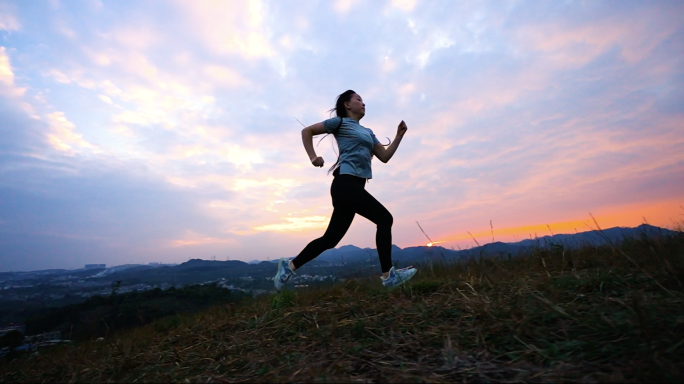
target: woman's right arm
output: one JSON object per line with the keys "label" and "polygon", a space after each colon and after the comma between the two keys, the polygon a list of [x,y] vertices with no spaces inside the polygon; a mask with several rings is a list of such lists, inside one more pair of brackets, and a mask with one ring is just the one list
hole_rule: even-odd
{"label": "woman's right arm", "polygon": [[303,129],[302,132],[302,139],[304,147],[313,165],[317,167],[322,167],[324,163],[323,158],[316,155],[313,144],[313,136],[321,134],[327,133],[324,124],[319,122]]}

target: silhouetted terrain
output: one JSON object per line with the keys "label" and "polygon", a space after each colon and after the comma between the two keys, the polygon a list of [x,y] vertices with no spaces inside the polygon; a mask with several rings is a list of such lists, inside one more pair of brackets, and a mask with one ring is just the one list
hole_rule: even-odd
{"label": "silhouetted terrain", "polygon": [[417,263],[420,271],[416,278],[399,289],[389,290],[381,286],[376,276],[355,278],[332,286],[293,290],[247,298],[229,307],[223,303],[199,314],[173,316],[96,341],[78,343],[0,363],[0,382],[86,381],[91,382],[184,382],[296,382],[522,382],[595,381],[624,382],[680,381],[684,370],[684,325],[684,234],[675,232],[666,236],[628,238],[602,245],[533,247],[528,253],[513,257],[474,257],[461,260],[432,259]]}
{"label": "silhouetted terrain", "polygon": [[[45,309],[80,303],[94,296],[108,296],[113,292],[112,285],[117,284],[117,293],[138,292],[197,284],[218,284],[223,287],[246,293],[259,294],[273,290],[272,278],[275,272],[275,260],[249,263],[234,260],[226,261],[193,259],[178,265],[125,265],[102,269],[60,270],[48,270],[28,272],[9,272],[0,274],[0,325],[11,323],[21,323]],[[653,238],[672,236],[677,232],[644,224],[635,228],[612,228],[603,230],[601,235],[596,231],[567,235],[546,236],[514,243],[495,242],[465,250],[455,250],[436,246],[430,247],[424,246],[401,248],[393,246],[392,255],[394,261],[399,267],[427,261],[438,262],[464,262],[473,258],[506,258],[523,256],[542,248],[576,249],[582,246],[599,246],[611,242],[620,242],[626,239]],[[298,273],[297,284],[303,286],[328,285],[344,279],[378,274],[377,250],[348,245],[324,252],[321,256],[303,267]]]}

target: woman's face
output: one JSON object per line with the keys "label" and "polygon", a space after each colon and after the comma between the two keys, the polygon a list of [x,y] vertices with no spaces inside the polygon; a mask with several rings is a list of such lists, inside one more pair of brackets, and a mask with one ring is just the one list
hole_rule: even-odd
{"label": "woman's face", "polygon": [[348,102],[345,102],[345,107],[347,108],[349,116],[354,115],[359,117],[360,120],[365,114],[365,105],[362,99],[358,94],[354,94]]}

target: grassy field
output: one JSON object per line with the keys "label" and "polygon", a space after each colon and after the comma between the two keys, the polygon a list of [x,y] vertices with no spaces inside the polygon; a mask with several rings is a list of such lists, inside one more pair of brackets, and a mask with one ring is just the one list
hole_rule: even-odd
{"label": "grassy field", "polygon": [[483,257],[459,264],[421,264],[419,274],[409,285],[390,291],[383,288],[378,277],[353,279],[332,288],[290,291],[245,301],[234,306],[219,306],[198,315],[167,318],[98,342],[92,341],[43,352],[39,355],[0,363],[0,380],[4,382],[240,382],[251,381],[274,382],[522,382],[570,381],[577,382],[656,381],[681,382],[684,371],[684,234],[680,231],[677,237],[631,240],[616,245],[568,250],[559,246],[536,250],[531,256],[496,259]]}

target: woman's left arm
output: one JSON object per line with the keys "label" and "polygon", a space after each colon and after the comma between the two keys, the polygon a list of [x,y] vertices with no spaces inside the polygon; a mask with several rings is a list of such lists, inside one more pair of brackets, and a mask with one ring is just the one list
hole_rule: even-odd
{"label": "woman's left arm", "polygon": [[403,137],[407,130],[407,127],[404,121],[402,120],[399,125],[397,129],[397,133],[395,138],[393,142],[386,148],[380,143],[376,144],[373,148],[373,153],[378,159],[384,163],[387,163],[392,157],[396,151]]}

